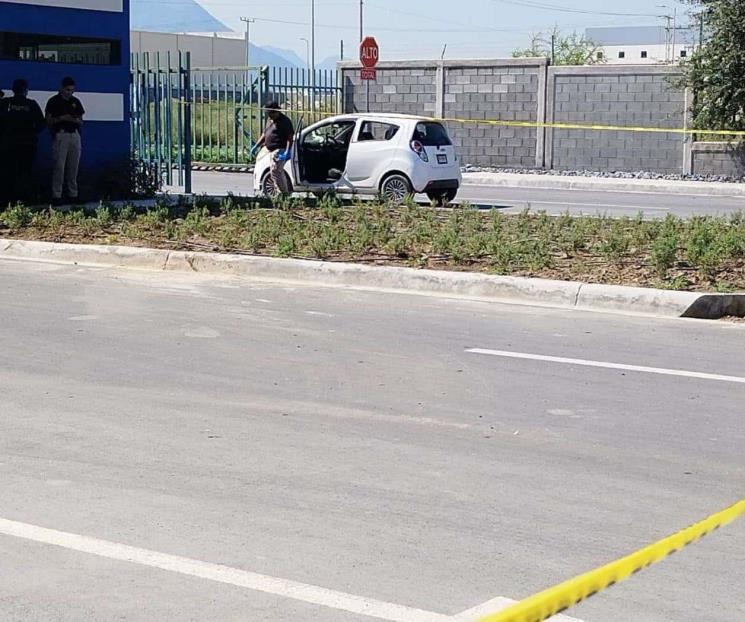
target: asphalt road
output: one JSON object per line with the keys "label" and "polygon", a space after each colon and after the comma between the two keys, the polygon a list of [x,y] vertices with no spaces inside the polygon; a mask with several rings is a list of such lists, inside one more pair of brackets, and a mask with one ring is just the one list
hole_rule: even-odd
{"label": "asphalt road", "polygon": [[[518,598],[628,553],[742,498],[745,478],[745,383],[745,325],[608,315],[384,293],[302,287],[183,274],[119,271],[0,260],[0,619],[4,621],[173,620],[362,622],[373,618],[353,612],[363,610],[394,621],[442,620],[496,598]],[[567,613],[586,622],[729,622],[745,619],[745,521],[740,521]],[[720,374],[733,379],[719,380],[593,367],[592,361]],[[589,366],[470,353],[471,348],[584,359]]]}
{"label": "asphalt road", "polygon": [[[520,188],[485,186],[464,184],[459,192],[458,201],[467,201],[480,206],[501,208],[507,213],[518,213],[526,208],[553,214],[605,214],[616,217],[637,216],[640,212],[651,218],[663,218],[669,214],[685,217],[705,214],[720,215],[743,211],[745,207],[745,198],[741,197],[684,195],[657,193],[620,192],[603,190],[593,191]],[[193,176],[193,192],[214,195],[224,195],[228,193],[247,196],[253,194],[253,176],[248,174],[194,171]]]}

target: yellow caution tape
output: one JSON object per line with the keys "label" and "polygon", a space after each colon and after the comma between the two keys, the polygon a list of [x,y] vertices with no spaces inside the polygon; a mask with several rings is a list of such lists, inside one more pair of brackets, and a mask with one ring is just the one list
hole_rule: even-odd
{"label": "yellow caution tape", "polygon": [[745,131],[725,130],[702,130],[687,128],[654,128],[639,126],[624,126],[562,123],[548,122],[513,121],[491,120],[479,120],[448,118],[443,118],[439,121],[466,124],[484,124],[494,126],[530,128],[564,129],[569,130],[610,131],[644,132],[651,133],[667,133],[693,135],[720,136],[745,136]]}
{"label": "yellow caution tape", "polygon": [[567,609],[682,549],[717,529],[734,521],[745,514],[745,498],[734,505],[695,524],[677,533],[607,565],[578,576],[565,582],[534,595],[499,612],[482,618],[479,622],[541,622]]}
{"label": "yellow caution tape", "polygon": [[[689,128],[668,128],[633,126],[602,125],[575,123],[569,123],[522,121],[514,121],[490,119],[473,119],[422,117],[437,121],[451,123],[485,125],[500,127],[510,127],[540,129],[552,129],[602,131],[620,131],[642,133],[658,133],[711,136],[745,137],[745,131],[737,130],[704,130]],[[287,109],[283,112],[298,114],[306,114],[318,118],[326,118],[344,115],[340,113],[332,113],[304,110]]]}

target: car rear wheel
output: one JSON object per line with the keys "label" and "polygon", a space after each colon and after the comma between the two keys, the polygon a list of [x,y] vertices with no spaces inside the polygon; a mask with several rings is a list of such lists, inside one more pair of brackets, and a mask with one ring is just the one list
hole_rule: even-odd
{"label": "car rear wheel", "polygon": [[427,195],[430,201],[437,206],[441,206],[442,207],[446,206],[454,200],[457,194],[457,190],[453,189],[449,189],[449,190],[433,192],[428,192]]}
{"label": "car rear wheel", "polygon": [[405,175],[396,173],[386,177],[381,186],[381,194],[385,201],[395,204],[400,204],[409,197],[413,195],[413,189],[411,183]]}

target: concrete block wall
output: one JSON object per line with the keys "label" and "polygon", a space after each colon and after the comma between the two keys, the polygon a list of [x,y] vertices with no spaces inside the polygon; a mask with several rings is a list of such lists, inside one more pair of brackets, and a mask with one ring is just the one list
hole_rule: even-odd
{"label": "concrete block wall", "polygon": [[[465,123],[445,121],[464,165],[606,171],[643,171],[740,177],[745,175],[745,154],[726,143],[694,143],[682,133],[664,133],[502,126],[477,122],[487,120],[669,128],[686,128],[690,95],[672,84],[676,69],[666,66],[625,66],[549,67],[546,59],[508,59],[479,61],[416,61],[384,62],[379,65],[377,81],[370,84],[369,110],[373,112],[392,112],[431,116],[446,119],[463,119]],[[344,111],[361,113],[367,109],[366,87],[359,77],[359,64],[347,62],[338,65],[344,90]]]}
{"label": "concrete block wall", "polygon": [[395,112],[403,114],[430,116],[436,116],[436,105],[438,68],[432,63],[409,63],[402,65],[382,63],[377,71],[377,81],[369,81],[369,85],[360,79],[358,67],[353,70],[342,69],[341,76],[344,92],[344,110],[348,112]]}
{"label": "concrete block wall", "polygon": [[[447,119],[483,120],[492,119],[535,122],[544,114],[545,98],[540,96],[545,86],[547,61],[543,59],[508,59],[491,61],[425,61],[383,62],[378,65],[376,81],[367,86],[359,77],[359,66],[355,63],[341,63],[339,67],[344,88],[344,110],[348,112],[392,112],[430,116]],[[455,146],[464,164],[511,167],[536,167],[539,147],[539,133],[536,128],[502,127],[486,124],[446,122]]]}
{"label": "concrete block wall", "polygon": [[707,176],[712,175],[717,175],[735,178],[745,177],[745,147],[738,143],[716,142],[699,142],[692,145],[692,172],[697,175]]}
{"label": "concrete block wall", "polygon": [[[675,70],[667,67],[628,67],[594,66],[590,67],[552,67],[549,73],[547,98],[548,121],[557,123],[662,128],[683,128],[685,123],[686,107],[684,91],[671,85],[671,78],[675,76]],[[665,173],[678,173],[682,171],[686,143],[684,134],[666,133],[549,129],[547,141],[547,167],[561,170],[634,171],[644,170]]]}
{"label": "concrete block wall", "polygon": [[[507,121],[537,122],[539,113],[539,85],[541,73],[545,73],[545,64],[536,65],[534,61],[529,64],[519,63],[485,66],[453,65],[443,66],[443,118],[475,120],[497,119]],[[537,128],[503,127],[486,124],[463,124],[448,122],[450,132],[457,150],[465,163],[484,166],[501,166],[536,167],[537,137]]]}

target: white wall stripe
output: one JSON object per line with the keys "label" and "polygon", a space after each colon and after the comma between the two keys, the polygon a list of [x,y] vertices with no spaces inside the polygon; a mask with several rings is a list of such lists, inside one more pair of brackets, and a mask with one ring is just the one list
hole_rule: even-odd
{"label": "white wall stripe", "polygon": [[0,5],[4,2],[44,7],[49,7],[75,9],[92,10],[111,12],[123,12],[123,6],[122,0],[0,0]]}
{"label": "white wall stripe", "polygon": [[[81,92],[76,94],[82,103],[86,111],[83,122],[100,121],[108,121],[119,122],[124,121],[124,96],[120,93],[111,93]],[[49,98],[56,94],[56,92],[50,91],[31,91],[28,96],[37,101],[43,111]],[[7,96],[12,94],[11,88],[3,88]]]}

